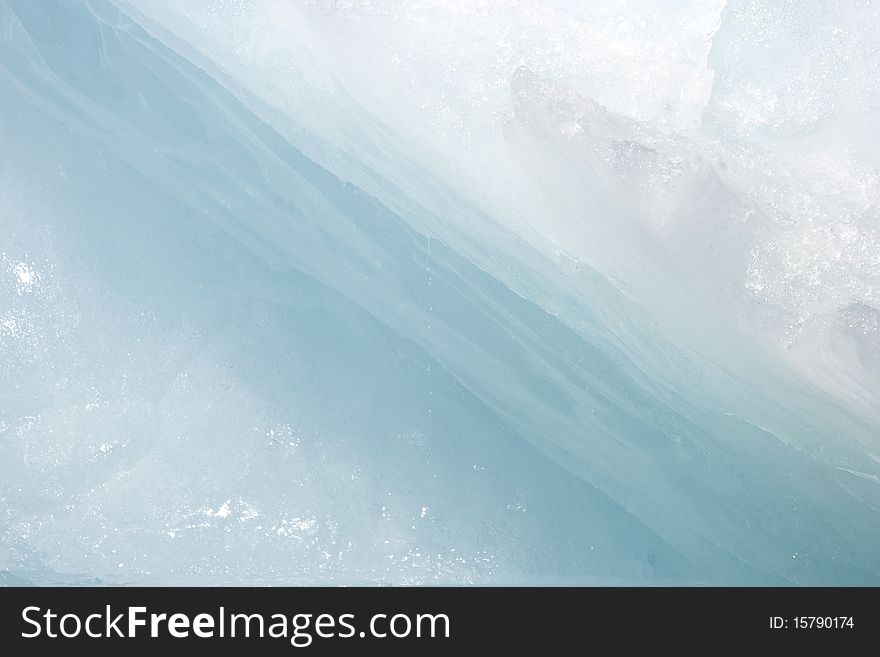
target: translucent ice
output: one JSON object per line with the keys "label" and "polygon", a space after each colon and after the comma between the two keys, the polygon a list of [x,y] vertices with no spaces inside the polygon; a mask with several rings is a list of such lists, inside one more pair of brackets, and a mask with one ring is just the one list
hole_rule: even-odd
{"label": "translucent ice", "polygon": [[880,137],[880,15],[874,5],[759,2],[492,1],[290,2],[279,0],[0,0],[0,570],[8,581],[148,583],[724,583],[877,584],[880,580],[880,171],[876,146]]}

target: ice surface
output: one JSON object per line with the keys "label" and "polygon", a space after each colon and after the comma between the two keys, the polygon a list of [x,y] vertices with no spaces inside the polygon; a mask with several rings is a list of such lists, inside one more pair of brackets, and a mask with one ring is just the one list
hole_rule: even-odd
{"label": "ice surface", "polygon": [[880,19],[872,3],[834,6],[771,2],[433,2],[283,2],[279,0],[0,0],[0,569],[9,581],[149,583],[728,583],[876,584],[880,579],[880,176],[877,161]]}

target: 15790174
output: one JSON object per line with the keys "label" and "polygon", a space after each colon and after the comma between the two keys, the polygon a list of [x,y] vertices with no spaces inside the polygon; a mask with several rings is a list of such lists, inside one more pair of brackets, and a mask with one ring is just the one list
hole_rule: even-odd
{"label": "15790174", "polygon": [[772,616],[769,621],[770,629],[854,629],[854,620],[852,616],[799,616],[788,618],[777,616]]}

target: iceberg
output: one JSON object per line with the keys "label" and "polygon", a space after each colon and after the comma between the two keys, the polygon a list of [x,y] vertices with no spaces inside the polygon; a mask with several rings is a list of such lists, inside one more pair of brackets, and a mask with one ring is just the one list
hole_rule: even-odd
{"label": "iceberg", "polygon": [[754,0],[667,2],[472,1],[92,0],[0,1],[0,581],[42,584],[721,584],[878,585],[880,579],[880,238],[880,121],[880,8],[863,4],[823,8]]}

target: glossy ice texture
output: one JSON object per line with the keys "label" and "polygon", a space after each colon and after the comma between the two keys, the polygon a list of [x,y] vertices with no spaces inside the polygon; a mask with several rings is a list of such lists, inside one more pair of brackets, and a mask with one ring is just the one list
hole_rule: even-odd
{"label": "glossy ice texture", "polygon": [[0,576],[7,582],[139,583],[876,584],[880,583],[880,13],[879,3],[747,1],[388,0],[0,0]]}

